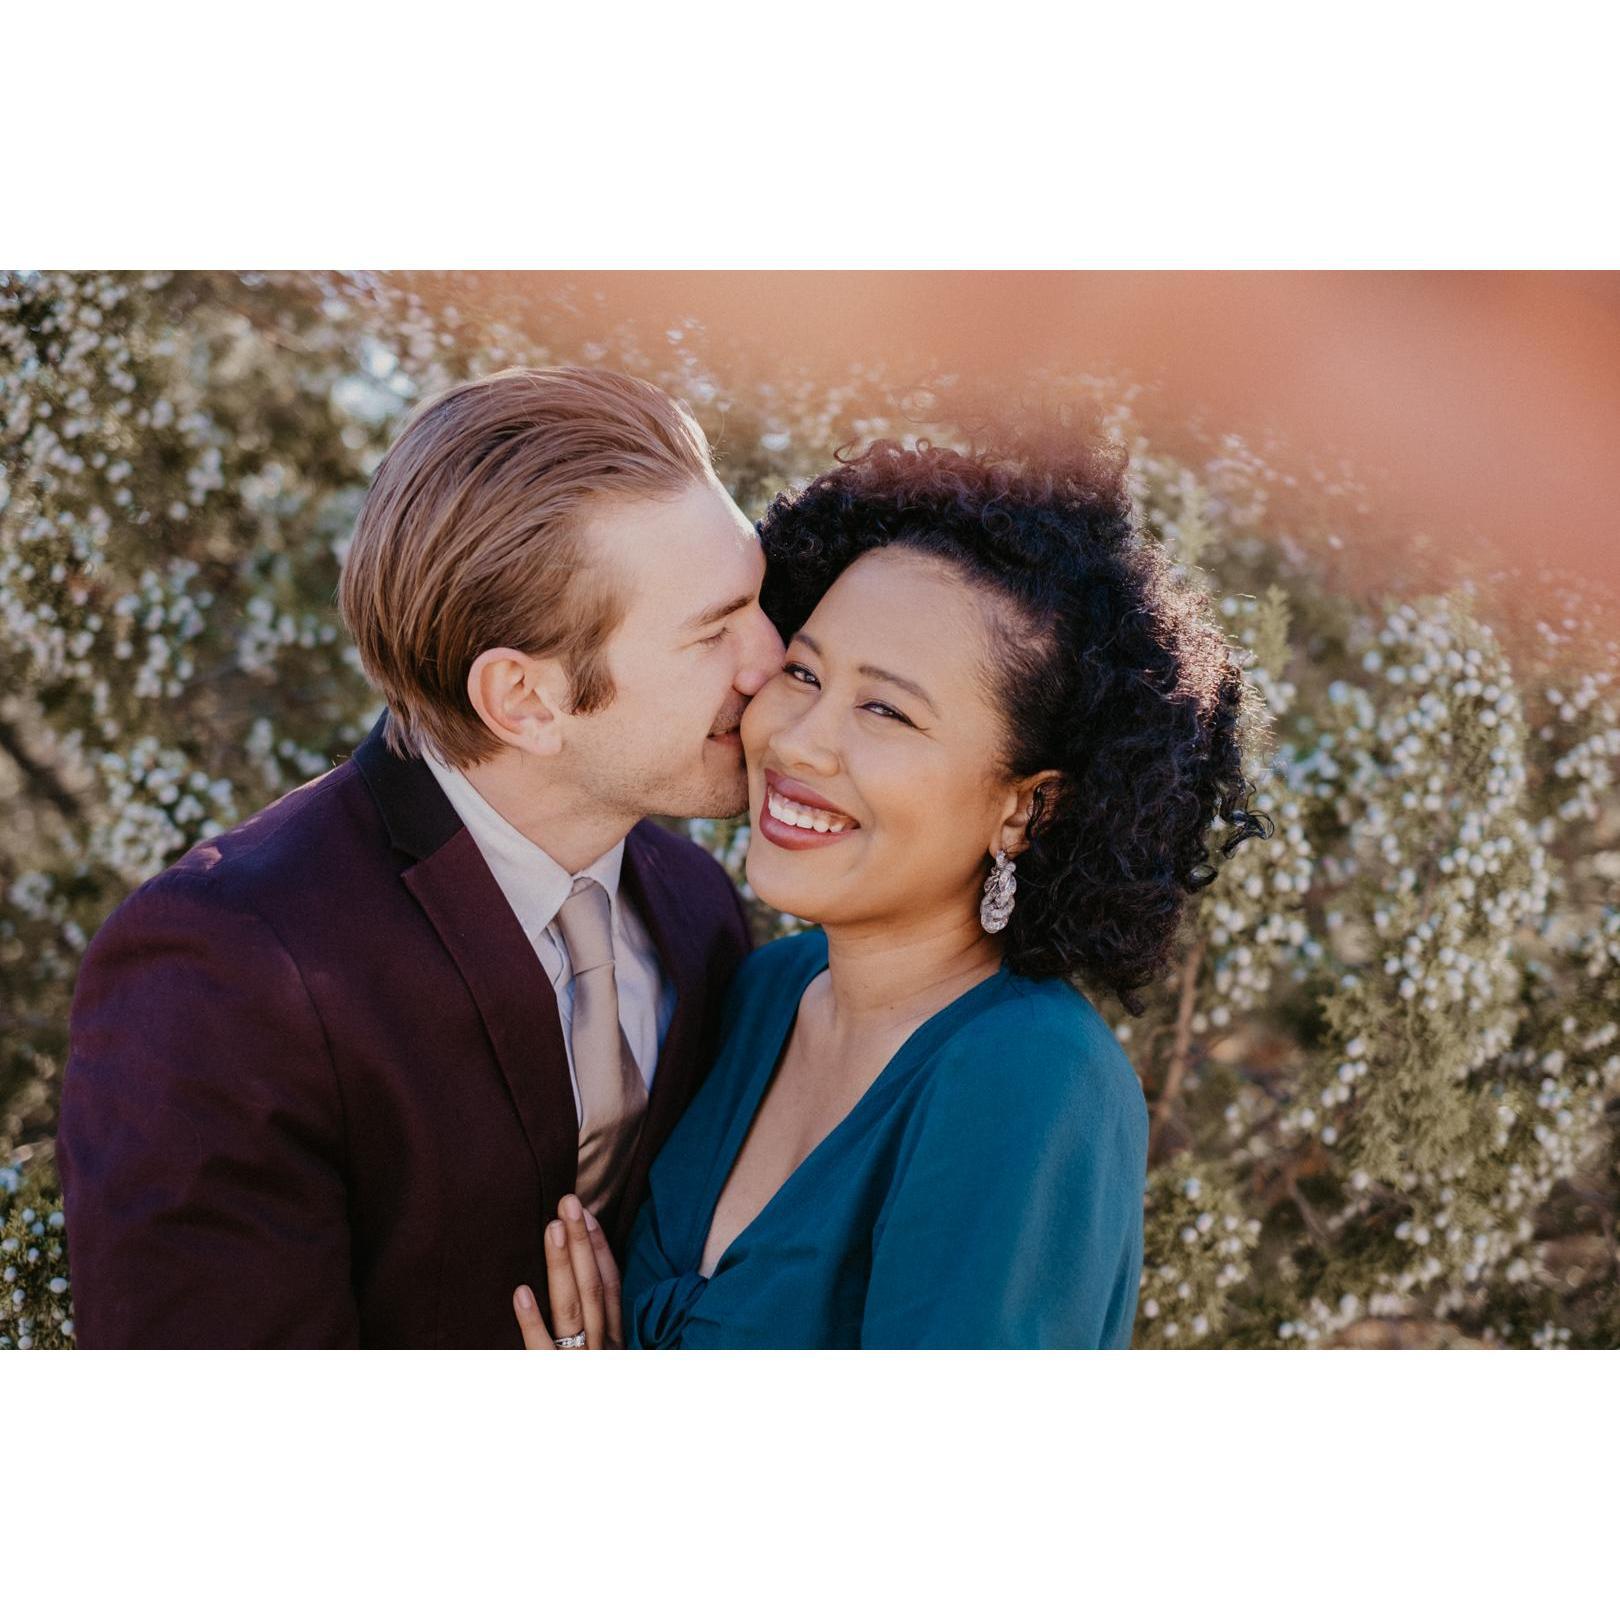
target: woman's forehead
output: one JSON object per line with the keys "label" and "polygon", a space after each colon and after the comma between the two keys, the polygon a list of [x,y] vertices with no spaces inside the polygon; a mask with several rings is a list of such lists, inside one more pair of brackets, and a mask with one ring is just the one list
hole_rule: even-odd
{"label": "woman's forehead", "polygon": [[987,641],[983,612],[973,589],[954,569],[924,555],[898,547],[869,552],[848,567],[829,588],[804,626],[829,660],[852,663],[878,663],[938,692],[976,688]]}
{"label": "woman's forehead", "polygon": [[[981,619],[973,589],[950,564],[907,547],[888,547],[871,550],[852,562],[827,590],[811,617],[850,623],[878,622],[897,631],[920,618],[922,631],[936,629],[948,621],[956,628]],[[906,618],[892,618],[898,609]]]}

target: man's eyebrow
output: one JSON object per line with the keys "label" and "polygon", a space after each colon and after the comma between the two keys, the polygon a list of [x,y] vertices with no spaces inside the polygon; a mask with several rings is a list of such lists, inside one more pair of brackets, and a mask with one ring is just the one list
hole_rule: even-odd
{"label": "man's eyebrow", "polygon": [[717,622],[750,605],[755,599],[755,593],[748,593],[708,607],[684,622],[680,628],[683,634],[696,631]]}
{"label": "man's eyebrow", "polygon": [[[858,665],[859,674],[892,684],[913,695],[925,703],[937,716],[939,711],[933,701],[922,687],[902,676],[869,664]],[[800,630],[792,639],[802,641],[817,657],[824,656],[822,650],[814,640]]]}

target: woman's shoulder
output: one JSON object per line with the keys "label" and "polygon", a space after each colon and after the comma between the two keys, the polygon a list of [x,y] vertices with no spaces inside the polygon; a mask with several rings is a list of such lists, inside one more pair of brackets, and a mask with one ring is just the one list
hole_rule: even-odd
{"label": "woman's shoulder", "polygon": [[1078,1111],[1093,1120],[1124,1117],[1145,1131],[1147,1112],[1140,1080],[1118,1037],[1087,996],[1066,979],[1033,979],[1011,973],[1003,974],[999,992],[953,1032],[937,1054],[935,1087],[962,1092],[978,1108],[993,1091],[997,1107],[1044,1117]]}

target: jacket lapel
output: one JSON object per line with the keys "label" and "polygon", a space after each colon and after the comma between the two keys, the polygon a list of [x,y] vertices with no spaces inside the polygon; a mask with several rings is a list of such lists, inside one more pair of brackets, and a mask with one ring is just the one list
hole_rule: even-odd
{"label": "jacket lapel", "polygon": [[414,860],[401,875],[457,967],[477,1007],[536,1166],[544,1211],[550,1212],[575,1183],[579,1128],[554,990],[475,843],[423,762],[394,755],[385,745],[381,720],[354,757],[377,803],[395,848]]}
{"label": "jacket lapel", "polygon": [[468,831],[464,827],[451,841],[402,876],[455,962],[477,1006],[534,1158],[548,1215],[576,1181],[579,1127],[554,989]]}
{"label": "jacket lapel", "polygon": [[703,1018],[702,949],[692,930],[691,896],[676,889],[655,842],[641,822],[628,834],[620,884],[629,892],[650,933],[664,973],[675,987],[676,1002],[653,1077],[647,1114],[628,1182],[627,1221],[641,1197],[649,1165],[697,1089]]}

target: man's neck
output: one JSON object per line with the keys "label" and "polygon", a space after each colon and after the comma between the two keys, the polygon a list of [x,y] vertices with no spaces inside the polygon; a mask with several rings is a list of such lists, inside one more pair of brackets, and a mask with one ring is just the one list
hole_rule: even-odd
{"label": "man's neck", "polygon": [[507,822],[572,876],[585,869],[625,837],[636,821],[608,809],[571,783],[550,778],[540,764],[521,752],[506,750],[496,758],[464,768],[462,773],[479,794]]}

